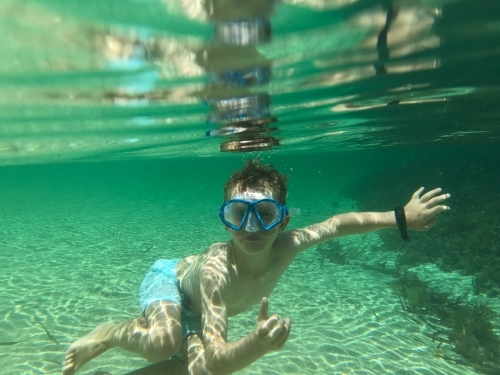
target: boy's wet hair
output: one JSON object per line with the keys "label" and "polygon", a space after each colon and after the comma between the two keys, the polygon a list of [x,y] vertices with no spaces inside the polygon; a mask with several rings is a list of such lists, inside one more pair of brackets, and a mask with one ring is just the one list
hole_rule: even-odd
{"label": "boy's wet hair", "polygon": [[241,170],[235,170],[225,185],[224,190],[225,201],[231,199],[231,194],[235,188],[244,191],[248,189],[253,189],[259,191],[266,189],[271,189],[276,196],[277,200],[282,204],[286,204],[288,175],[280,174],[271,164],[261,165],[261,159],[257,158],[253,158],[246,161]]}

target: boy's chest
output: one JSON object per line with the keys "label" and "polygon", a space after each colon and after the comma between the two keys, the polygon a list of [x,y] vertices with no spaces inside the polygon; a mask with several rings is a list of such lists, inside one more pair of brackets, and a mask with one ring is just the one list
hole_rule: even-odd
{"label": "boy's chest", "polygon": [[260,276],[245,277],[233,276],[231,282],[223,289],[222,296],[225,302],[228,315],[232,316],[248,309],[261,301],[262,297],[268,297],[272,292],[276,286],[286,267],[272,267]]}

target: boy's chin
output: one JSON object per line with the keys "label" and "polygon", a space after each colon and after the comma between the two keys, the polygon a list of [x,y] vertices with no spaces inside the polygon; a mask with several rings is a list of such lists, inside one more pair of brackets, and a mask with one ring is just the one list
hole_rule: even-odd
{"label": "boy's chin", "polygon": [[263,252],[265,250],[261,247],[257,248],[244,247],[243,250],[244,253],[248,255],[257,255]]}
{"label": "boy's chin", "polygon": [[265,239],[255,240],[251,240],[243,239],[240,243],[243,250],[244,251],[249,254],[257,254],[265,250],[268,241],[265,241]]}

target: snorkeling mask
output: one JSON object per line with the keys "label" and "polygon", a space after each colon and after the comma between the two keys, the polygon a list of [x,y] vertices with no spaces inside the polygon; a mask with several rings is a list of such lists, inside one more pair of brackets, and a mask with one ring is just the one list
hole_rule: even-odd
{"label": "snorkeling mask", "polygon": [[237,231],[241,230],[246,222],[245,230],[248,232],[255,232],[259,230],[258,223],[266,232],[281,223],[284,218],[289,215],[288,207],[276,201],[259,193],[249,192],[238,195],[234,198],[224,203],[219,210],[219,216],[224,224]]}

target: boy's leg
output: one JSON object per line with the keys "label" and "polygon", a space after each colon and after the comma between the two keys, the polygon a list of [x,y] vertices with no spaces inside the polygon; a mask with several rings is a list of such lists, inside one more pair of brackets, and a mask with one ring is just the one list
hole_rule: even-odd
{"label": "boy's leg", "polygon": [[193,334],[188,336],[184,341],[188,340],[187,341],[187,352],[183,355],[187,356],[188,364],[188,375],[208,375],[211,373],[206,369],[205,354],[205,350],[203,342],[202,333],[197,334]]}
{"label": "boy's leg", "polygon": [[125,375],[163,375],[167,374],[172,375],[208,375],[210,374],[206,368],[205,363],[205,353],[201,334],[191,334],[184,339],[182,346],[182,351],[183,355],[186,360],[168,360],[156,363],[152,365],[128,373]]}
{"label": "boy's leg", "polygon": [[189,375],[188,370],[188,365],[186,361],[180,360],[166,360],[155,364],[124,374],[127,375],[168,375]]}
{"label": "boy's leg", "polygon": [[146,317],[132,319],[118,324],[108,323],[101,324],[92,332],[76,341],[68,349],[63,364],[63,375],[72,375],[84,364],[111,348],[118,346],[141,355],[148,360],[157,361],[168,359],[179,350],[182,340],[181,315],[181,308],[177,303],[163,300],[150,303],[145,312]]}
{"label": "boy's leg", "polygon": [[163,300],[151,303],[147,308],[145,312],[146,318],[141,318],[135,319],[121,323],[112,328],[111,337],[111,342],[113,346],[117,346],[136,353],[153,362],[164,360],[169,358],[179,351],[182,341],[181,313],[182,309],[177,303]]}
{"label": "boy's leg", "polygon": [[72,375],[82,366],[87,362],[101,354],[110,348],[106,343],[110,335],[111,329],[116,325],[112,323],[102,323],[90,333],[74,342],[67,350],[62,366],[62,371],[63,375]]}

